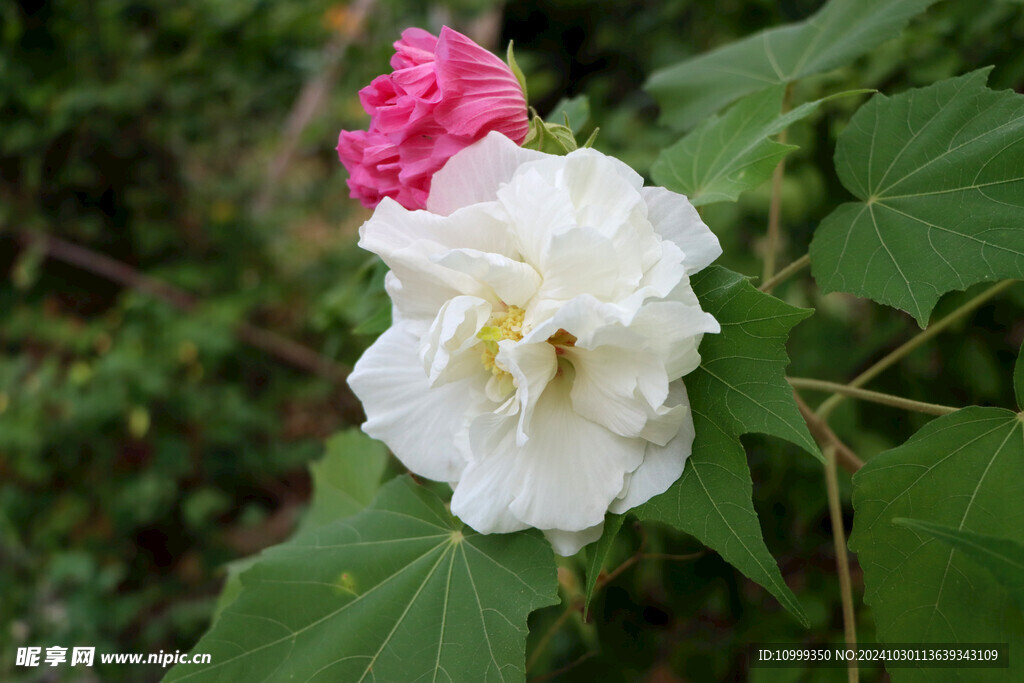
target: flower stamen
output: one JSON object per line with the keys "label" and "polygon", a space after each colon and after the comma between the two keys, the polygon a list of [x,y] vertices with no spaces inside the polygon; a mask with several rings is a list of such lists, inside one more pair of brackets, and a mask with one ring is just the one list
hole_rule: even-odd
{"label": "flower stamen", "polygon": [[506,311],[497,313],[491,316],[487,324],[476,335],[483,343],[482,361],[484,368],[489,370],[496,376],[509,373],[497,363],[496,356],[499,350],[498,342],[508,339],[519,342],[523,337],[522,327],[525,315],[525,310],[516,306],[510,306]]}

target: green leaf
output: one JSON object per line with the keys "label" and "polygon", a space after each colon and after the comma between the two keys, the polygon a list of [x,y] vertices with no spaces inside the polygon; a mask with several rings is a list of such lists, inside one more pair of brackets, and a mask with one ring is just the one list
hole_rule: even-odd
{"label": "green leaf", "polygon": [[[320,526],[355,515],[369,505],[380,487],[389,455],[384,445],[354,428],[330,436],[326,443],[326,453],[320,460],[310,465],[313,487],[310,506],[303,517],[297,533],[303,533]],[[256,554],[226,564],[227,576],[214,610],[214,620],[235,600],[242,590],[241,574],[259,562],[260,555]]]}
{"label": "green leaf", "polygon": [[619,532],[625,519],[625,515],[620,515],[609,513],[606,517],[601,538],[595,543],[587,548],[586,588],[584,610],[584,619],[586,614],[605,561],[614,544],[615,539]]}
{"label": "green leaf", "polygon": [[215,604],[212,619],[215,622],[223,612],[238,596],[242,590],[241,574],[256,564],[259,560],[259,553],[230,562],[225,565],[227,575],[223,586]]}
{"label": "green leaf", "polygon": [[668,491],[632,511],[641,519],[665,522],[695,536],[754,581],[767,588],[804,626],[809,622],[794,595],[786,585],[764,541],[752,502],[752,481],[739,436],[753,431],[784,438],[823,460],[800,415],[783,373],[788,362],[784,346],[790,329],[811,313],[758,291],[744,277],[720,267],[710,267],[693,278],[692,284],[705,310],[713,314],[722,326],[721,334],[705,336],[700,347],[702,365],[685,379],[697,436],[682,476]]}
{"label": "green leaf", "polygon": [[1024,544],[1008,539],[979,534],[943,525],[906,518],[895,518],[894,525],[924,532],[961,552],[980,566],[988,570],[993,577],[1010,593],[1020,609],[1024,609]]}
{"label": "green leaf", "polygon": [[590,108],[589,101],[586,95],[579,95],[572,98],[563,98],[557,102],[545,120],[550,123],[563,124],[571,129],[574,134],[578,134],[589,121],[590,117]]}
{"label": "green leaf", "polygon": [[804,21],[759,32],[736,42],[655,72],[645,86],[662,107],[661,123],[684,131],[744,95],[776,85],[789,83],[809,75],[833,69],[848,63],[888,39],[897,36],[912,17],[923,11],[937,0],[830,0],[816,14]]}
{"label": "green leaf", "polygon": [[838,94],[802,105],[784,114],[780,114],[785,88],[781,86],[764,90],[741,99],[722,116],[713,116],[660,154],[650,170],[656,184],[686,195],[695,206],[724,201],[735,201],[741,192],[757,187],[770,177],[779,161],[798,147],[780,143],[769,138],[819,109],[821,103],[834,97],[871,92],[862,90]]}
{"label": "green leaf", "polygon": [[[933,420],[901,446],[874,457],[853,477],[854,527],[848,543],[857,554],[865,576],[865,602],[871,606],[881,642],[1008,642],[1017,654],[1024,645],[1024,616],[1014,605],[1007,589],[1001,586],[965,552],[893,523],[894,519],[908,517],[960,531],[1024,542],[1024,424],[1015,413],[1003,409],[970,407]],[[965,680],[980,680],[977,669],[948,669],[943,674]],[[1011,670],[1000,675],[1020,681],[1024,662],[1017,656],[1011,658]],[[934,680],[921,671],[901,671],[908,680]]]}
{"label": "green leaf", "polygon": [[243,591],[193,650],[211,654],[212,664],[175,666],[165,680],[300,680],[347,681],[440,680],[455,681],[524,680],[526,621],[530,611],[557,602],[555,566],[550,546],[537,531],[500,535],[477,535],[452,517],[440,499],[404,475],[383,486],[371,507],[351,519],[326,525],[267,551],[256,565],[242,575]]}
{"label": "green leaf", "polygon": [[988,68],[893,97],[876,96],[856,113],[839,138],[834,159],[842,183],[862,201],[841,205],[819,226],[810,248],[814,276],[824,292],[841,291],[866,297],[910,312],[923,328],[941,294],[983,281],[1024,277],[1024,96],[986,89]]}
{"label": "green leaf", "polygon": [[524,148],[531,149],[557,155],[564,155],[578,148],[573,132],[569,127],[560,123],[548,123],[535,114],[530,122],[528,133],[522,144]]}
{"label": "green leaf", "polygon": [[518,64],[514,56],[513,41],[510,41],[507,50],[507,63],[517,80],[523,92],[524,98],[528,103],[528,95],[526,79],[524,74],[521,68]]}
{"label": "green leaf", "polygon": [[747,433],[761,433],[782,438],[800,447],[824,464],[824,459],[797,407],[792,390],[785,378],[785,369],[789,362],[785,347],[790,329],[814,312],[809,309],[796,308],[754,288],[746,278],[724,268],[713,266],[694,276],[692,285],[704,309],[712,314],[723,328],[721,334],[705,335],[699,350],[702,360],[700,367],[684,379],[692,401],[696,397],[709,418],[723,431],[738,436]]}
{"label": "green leaf", "polygon": [[388,460],[388,453],[383,444],[371,438],[354,427],[330,437],[326,443],[326,453],[322,459],[310,465],[313,487],[311,503],[300,528],[300,532],[357,514],[370,504],[380,486]]}

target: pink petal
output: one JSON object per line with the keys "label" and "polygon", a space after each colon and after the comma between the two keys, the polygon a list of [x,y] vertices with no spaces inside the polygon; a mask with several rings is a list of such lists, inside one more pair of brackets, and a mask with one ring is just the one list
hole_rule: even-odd
{"label": "pink petal", "polygon": [[390,62],[392,69],[397,70],[416,66],[434,61],[434,56],[436,49],[437,38],[427,31],[413,26],[403,31],[402,38],[393,44],[396,51]]}
{"label": "pink petal", "polygon": [[437,44],[437,77],[442,96],[435,113],[437,120],[455,135],[465,135],[477,139],[490,130],[500,131],[518,144],[525,138],[529,125],[525,98],[517,80],[507,65],[494,55],[457,31],[444,26]]}

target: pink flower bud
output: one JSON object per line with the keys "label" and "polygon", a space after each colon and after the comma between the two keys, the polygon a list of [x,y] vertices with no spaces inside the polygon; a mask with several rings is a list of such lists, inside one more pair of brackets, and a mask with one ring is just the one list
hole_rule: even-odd
{"label": "pink flower bud", "polygon": [[524,140],[529,126],[525,96],[514,74],[504,62],[459,32],[443,26],[439,38],[419,28],[407,28],[395,44],[396,54],[391,58],[392,74],[379,76],[359,92],[360,100],[371,119],[368,131],[341,131],[337,151],[349,174],[350,196],[372,209],[387,195],[409,209],[425,208],[432,176],[451,156],[495,130],[519,144]]}

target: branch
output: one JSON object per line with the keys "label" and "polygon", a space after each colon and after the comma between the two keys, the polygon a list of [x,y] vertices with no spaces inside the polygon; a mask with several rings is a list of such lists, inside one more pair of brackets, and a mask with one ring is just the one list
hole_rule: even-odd
{"label": "branch", "polygon": [[292,161],[302,133],[320,110],[330,91],[332,83],[337,79],[340,64],[349,47],[357,36],[363,34],[365,19],[375,4],[376,0],[357,0],[349,7],[342,7],[346,13],[345,24],[336,36],[324,48],[324,67],[304,85],[295,102],[284,127],[284,138],[277,153],[267,167],[264,182],[252,209],[257,215],[265,213],[271,207],[280,179]]}
{"label": "branch", "polygon": [[[852,649],[856,647],[856,622],[849,565],[836,468],[836,444],[830,444],[823,449],[826,460],[825,476],[827,493],[839,581],[843,612],[844,634],[847,647]],[[848,677],[850,683],[856,683],[859,679],[859,671],[856,658],[848,664]]]}
{"label": "branch", "polygon": [[839,463],[852,474],[859,470],[865,463],[837,437],[825,421],[812,410],[803,400],[795,390],[794,397],[800,412],[808,426],[809,430],[819,444],[825,447],[834,446]]}
{"label": "branch", "polygon": [[788,384],[797,389],[806,389],[814,391],[823,391],[890,406],[933,415],[945,415],[955,412],[960,408],[950,406],[923,402],[883,393],[862,389],[848,385],[821,380],[806,378],[787,377]]}
{"label": "branch", "polygon": [[[975,309],[1014,284],[1017,280],[1004,280],[994,285],[962,305],[888,354],[858,376],[847,385],[854,388],[862,386],[886,369]],[[845,399],[842,395],[836,394],[825,401],[818,407],[817,414],[824,419]]]}
{"label": "branch", "polygon": [[[179,310],[187,312],[195,309],[200,302],[196,297],[170,284],[145,275],[128,265],[103,254],[50,235],[21,232],[22,242],[42,249],[47,257],[72,265],[164,302]],[[356,416],[361,413],[360,404],[347,387],[346,381],[349,369],[307,347],[278,333],[255,326],[243,320],[235,325],[235,334],[239,340],[293,367],[327,379],[344,389],[343,401],[346,412]]]}
{"label": "branch", "polygon": [[770,293],[777,286],[810,264],[810,258],[809,253],[804,255],[781,270],[775,275],[764,282],[760,285],[759,290],[766,293]]}

